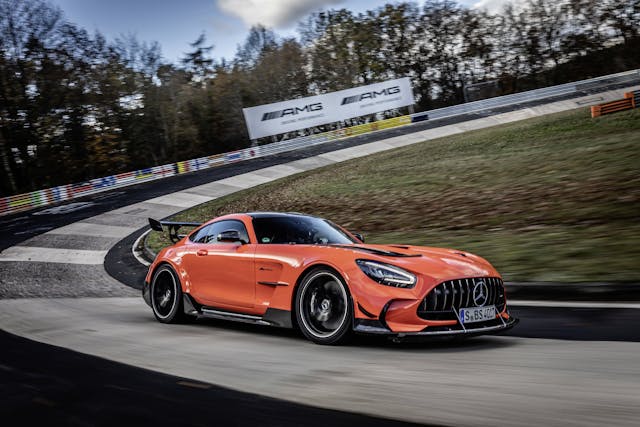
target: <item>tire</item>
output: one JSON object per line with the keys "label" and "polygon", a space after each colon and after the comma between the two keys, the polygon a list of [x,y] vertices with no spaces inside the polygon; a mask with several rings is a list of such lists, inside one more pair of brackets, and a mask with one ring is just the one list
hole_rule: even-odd
{"label": "tire", "polygon": [[177,275],[170,265],[164,264],[155,271],[151,282],[150,293],[151,305],[155,316],[157,320],[163,323],[182,323],[187,319],[183,309],[182,292],[181,285]]}
{"label": "tire", "polygon": [[346,284],[340,275],[332,269],[325,267],[318,267],[307,273],[301,281],[296,293],[295,306],[295,311],[297,323],[304,336],[315,343],[326,345],[335,345],[345,343],[352,335],[353,304]]}

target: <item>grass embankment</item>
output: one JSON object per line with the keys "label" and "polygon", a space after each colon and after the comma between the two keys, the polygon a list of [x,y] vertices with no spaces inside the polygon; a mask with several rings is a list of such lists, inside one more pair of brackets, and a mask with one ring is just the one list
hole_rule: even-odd
{"label": "grass embankment", "polygon": [[[209,202],[177,215],[178,220],[203,221],[224,213],[264,210],[305,212],[328,218],[366,235],[368,242],[383,243],[391,242],[450,247],[474,252],[490,260],[509,281],[639,281],[640,274],[640,109],[591,119],[586,108],[434,140],[338,164],[283,179]],[[156,232],[149,244],[157,249],[169,242]]]}

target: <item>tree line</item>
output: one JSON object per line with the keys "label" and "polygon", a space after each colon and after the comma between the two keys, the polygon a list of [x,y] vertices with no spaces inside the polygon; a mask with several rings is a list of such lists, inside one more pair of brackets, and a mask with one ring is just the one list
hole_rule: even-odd
{"label": "tree line", "polygon": [[[417,111],[461,103],[471,95],[483,97],[511,93],[635,68],[640,65],[640,0],[530,0],[519,6],[508,5],[498,14],[466,8],[450,0],[395,3],[357,14],[344,8],[314,13],[298,24],[298,37],[281,37],[269,28],[254,26],[232,59],[213,60],[213,48],[203,35],[187,47],[187,52],[177,64],[163,59],[160,44],[125,35],[110,41],[99,33],[92,34],[65,19],[63,11],[44,0],[0,0],[0,196],[8,195],[241,148],[250,145],[241,108],[333,91],[404,76],[412,78]],[[488,93],[470,92],[468,88],[480,88]],[[354,124],[371,118],[360,118],[344,124]],[[331,126],[306,131],[321,132]]]}

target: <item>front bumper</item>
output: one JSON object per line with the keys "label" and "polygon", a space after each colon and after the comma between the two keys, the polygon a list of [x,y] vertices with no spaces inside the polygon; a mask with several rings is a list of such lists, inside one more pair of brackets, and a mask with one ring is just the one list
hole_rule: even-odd
{"label": "front bumper", "polygon": [[501,316],[496,317],[496,319],[481,323],[481,324],[465,326],[459,322],[453,325],[439,326],[428,326],[420,331],[412,332],[395,332],[391,330],[385,325],[384,321],[378,320],[354,319],[354,331],[357,333],[379,335],[384,335],[401,339],[406,338],[458,336],[472,336],[501,333],[514,327],[520,321],[516,318],[510,315],[506,319]]}
{"label": "front bumper", "polygon": [[[387,335],[398,337],[422,336],[475,335],[498,333],[512,328],[518,321],[508,313],[505,291],[501,279],[496,274],[487,274],[477,278],[439,280],[428,281],[426,276],[422,277],[414,288],[406,289],[383,286],[373,286],[358,275],[351,277],[350,283],[357,302],[354,323],[354,329],[357,333]],[[485,304],[496,308],[495,318],[483,322],[462,324],[458,318],[459,308],[473,306],[471,291],[480,283],[485,289],[486,299]]]}

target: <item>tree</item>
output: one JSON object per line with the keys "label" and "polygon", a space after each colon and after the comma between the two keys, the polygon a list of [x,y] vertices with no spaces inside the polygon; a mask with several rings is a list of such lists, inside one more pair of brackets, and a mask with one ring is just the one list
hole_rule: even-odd
{"label": "tree", "polygon": [[[43,125],[49,121],[43,119],[42,115],[48,113],[45,89],[37,84],[38,76],[51,65],[47,55],[47,48],[61,43],[55,36],[61,25],[61,11],[41,1],[0,0],[0,54],[2,52],[0,90],[0,149],[2,153],[3,173],[6,178],[2,180],[2,192],[15,192],[27,188],[34,188],[38,186],[37,179],[38,171],[36,158],[39,144],[38,135],[46,133]],[[39,101],[45,101],[42,107]],[[52,88],[50,83],[47,88]]]}
{"label": "tree", "polygon": [[212,76],[211,75],[212,67],[214,63],[213,59],[209,56],[214,47],[213,45],[206,45],[206,36],[203,32],[194,42],[190,43],[190,47],[194,50],[185,54],[185,55],[181,60],[181,62],[184,67],[191,75],[192,80],[197,83],[204,84],[206,79]]}
{"label": "tree", "polygon": [[249,69],[253,67],[265,53],[270,51],[276,48],[278,44],[276,35],[272,30],[267,28],[262,25],[251,26],[248,35],[243,45],[238,50],[236,54],[235,64],[241,68],[245,69]]}
{"label": "tree", "polygon": [[321,93],[349,88],[359,83],[360,79],[360,73],[356,63],[353,59],[352,52],[354,16],[351,12],[345,9],[315,13],[307,23],[304,31],[307,35],[302,37],[311,38],[310,34],[319,34],[318,38],[314,39],[312,44],[306,46],[308,54],[309,76],[312,83],[312,92]]}
{"label": "tree", "polygon": [[631,40],[640,36],[640,0],[603,0],[603,13],[602,17],[606,25],[615,31],[617,35],[623,38],[626,44]]}
{"label": "tree", "polygon": [[464,98],[463,93],[463,73],[459,66],[459,53],[462,48],[462,21],[463,11],[455,2],[448,0],[427,0],[424,5],[420,19],[420,36],[422,40],[419,44],[415,67],[416,74],[420,80],[418,91],[420,95],[419,105],[423,108],[445,105],[462,102]]}
{"label": "tree", "polygon": [[377,20],[381,35],[380,39],[382,41],[380,62],[386,65],[387,76],[391,78],[409,76],[412,72],[412,67],[415,60],[414,56],[419,40],[419,9],[416,3],[410,2],[405,3],[391,4],[387,4],[378,10]]}

